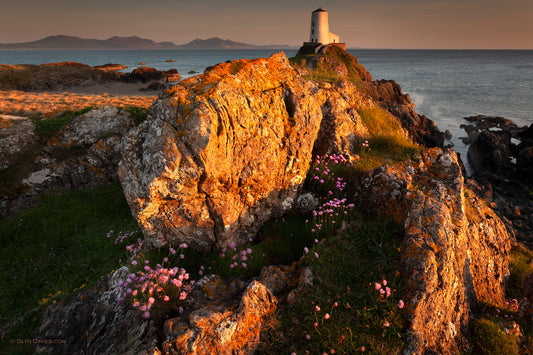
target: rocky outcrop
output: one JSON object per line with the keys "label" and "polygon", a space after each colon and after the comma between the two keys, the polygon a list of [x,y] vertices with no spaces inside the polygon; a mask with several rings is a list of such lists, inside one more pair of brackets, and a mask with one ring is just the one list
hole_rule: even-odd
{"label": "rocky outcrop", "polygon": [[350,145],[356,135],[364,132],[356,108],[368,102],[353,84],[346,83],[333,86],[304,80],[289,64],[282,52],[267,59],[243,60],[221,64],[208,70],[202,75],[184,80],[153,105],[147,121],[131,133],[119,171],[119,175],[127,200],[145,235],[155,246],[160,246],[161,239],[154,236],[164,235],[163,243],[185,243],[202,250],[221,249],[231,242],[240,244],[254,236],[261,225],[270,218],[280,216],[291,208],[305,179],[315,145],[322,152],[343,152],[349,155]]}
{"label": "rocky outcrop", "polygon": [[297,264],[290,266],[272,266],[263,268],[257,280],[245,281],[237,279],[225,281],[216,275],[207,275],[194,284],[183,313],[164,321],[143,319],[140,312],[127,304],[116,304],[121,292],[120,282],[127,279],[129,272],[127,267],[123,267],[102,280],[95,286],[76,296],[71,297],[48,307],[36,337],[49,340],[60,339],[60,343],[40,344],[35,348],[35,352],[46,352],[50,354],[169,354],[252,354],[258,344],[266,320],[273,316],[278,304],[278,297],[282,297],[297,285],[300,271]]}
{"label": "rocky outcrop", "polygon": [[179,72],[175,69],[171,69],[167,71],[160,71],[154,68],[142,66],[135,69],[130,73],[125,74],[123,78],[124,82],[136,82],[147,83],[155,81],[165,81],[172,82],[179,81],[180,77]]}
{"label": "rocky outcrop", "polygon": [[[25,179],[14,185],[11,191],[2,191],[0,202],[0,217],[19,211],[33,204],[42,192],[64,189],[80,189],[90,188],[116,181],[118,164],[121,159],[125,144],[124,138],[134,126],[133,120],[128,112],[114,107],[99,107],[75,118],[60,130],[58,135],[50,139],[30,164],[34,168]],[[24,137],[23,133],[16,137]],[[32,134],[30,129],[27,134]]]}
{"label": "rocky outcrop", "polygon": [[[124,281],[128,274],[128,269],[123,267],[111,275],[107,276],[95,286],[80,294],[61,301],[48,307],[45,311],[41,325],[36,335],[37,338],[51,340],[50,344],[45,343],[39,344],[35,347],[35,352],[39,353],[60,354],[136,354],[155,348],[158,344],[159,339],[155,328],[151,323],[143,319],[141,313],[137,310],[128,306],[117,306],[117,300],[121,292],[120,281]],[[57,339],[62,341],[52,342]]]}
{"label": "rocky outcrop", "polygon": [[472,310],[480,299],[503,307],[505,282],[509,273],[510,238],[501,220],[465,184],[461,166],[455,153],[449,150],[430,149],[417,161],[406,162],[404,167],[385,166],[377,169],[363,180],[362,204],[369,210],[392,217],[405,228],[402,256],[404,268],[403,273],[407,279],[407,306],[411,333],[407,354],[422,354],[426,352],[456,354],[469,350],[468,327]]}
{"label": "rocky outcrop", "polygon": [[409,137],[417,143],[427,147],[442,147],[444,143],[444,134],[438,128],[434,122],[423,115],[418,114],[415,110],[415,106],[411,99],[408,95],[402,93],[400,85],[394,81],[390,80],[378,80],[370,83],[365,83],[365,91],[381,106],[386,109],[393,115],[399,119],[403,128],[409,132]]}
{"label": "rocky outcrop", "polygon": [[465,124],[460,126],[467,132],[468,137],[462,140],[470,144],[468,151],[468,158],[474,173],[471,179],[475,179],[478,183],[478,191],[491,206],[513,234],[516,239],[529,247],[533,247],[533,199],[527,191],[533,186],[533,166],[532,162],[533,142],[533,125],[529,127],[519,127],[511,121],[502,117],[492,117],[480,115],[464,118],[472,124]]}
{"label": "rocky outcrop", "polygon": [[35,128],[33,122],[27,118],[4,115],[0,115],[0,171],[4,170],[9,167],[18,162],[22,155],[31,148],[33,144],[37,141],[37,137],[35,133]]}

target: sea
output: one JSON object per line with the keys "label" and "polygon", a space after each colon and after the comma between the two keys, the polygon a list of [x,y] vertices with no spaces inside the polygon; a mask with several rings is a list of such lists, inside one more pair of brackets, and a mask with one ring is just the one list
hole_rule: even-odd
{"label": "sea", "polygon": [[[416,111],[427,116],[435,122],[441,131],[448,131],[453,135],[450,142],[465,161],[467,148],[460,138],[467,135],[459,126],[467,122],[462,118],[475,115],[501,116],[511,120],[520,126],[533,124],[533,50],[400,50],[378,49],[348,49],[350,53],[357,57],[359,61],[372,75],[374,79],[394,80],[401,85],[403,93],[409,94],[416,106]],[[130,71],[142,65],[154,67],[160,70],[177,69],[183,78],[203,72],[206,67],[230,60],[265,57],[280,51],[275,49],[233,49],[231,50],[0,50],[0,64],[38,64],[65,61],[74,61],[94,66],[110,63],[123,64],[129,67],[124,71]],[[288,57],[294,56],[297,50],[283,50]]]}

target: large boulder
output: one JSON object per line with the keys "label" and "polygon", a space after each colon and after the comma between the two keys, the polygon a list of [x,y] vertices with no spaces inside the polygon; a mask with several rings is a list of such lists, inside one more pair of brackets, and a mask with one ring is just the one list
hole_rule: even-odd
{"label": "large boulder", "polygon": [[406,162],[404,167],[385,166],[377,169],[364,178],[362,202],[369,211],[384,214],[393,218],[406,229],[402,249],[403,272],[406,278],[406,307],[408,311],[411,334],[407,354],[437,353],[456,354],[468,351],[468,327],[471,316],[471,309],[481,300],[499,306],[504,306],[505,283],[509,273],[510,238],[502,221],[465,185],[461,167],[456,154],[452,151],[436,148],[427,151],[418,161]]}
{"label": "large boulder", "polygon": [[[146,237],[157,247],[167,243],[185,242],[201,250],[221,249],[231,242],[240,244],[253,237],[264,222],[273,217],[280,216],[291,208],[305,179],[322,122],[324,118],[339,120],[327,125],[331,132],[321,135],[334,143],[319,148],[325,152],[340,152],[348,149],[361,124],[356,108],[365,101],[361,94],[345,97],[340,93],[345,89],[304,80],[289,64],[285,54],[279,53],[268,59],[242,60],[221,64],[209,69],[202,75],[186,79],[169,91],[153,105],[147,121],[131,133],[119,171],[126,198]],[[347,84],[354,93],[358,90],[351,84]]]}

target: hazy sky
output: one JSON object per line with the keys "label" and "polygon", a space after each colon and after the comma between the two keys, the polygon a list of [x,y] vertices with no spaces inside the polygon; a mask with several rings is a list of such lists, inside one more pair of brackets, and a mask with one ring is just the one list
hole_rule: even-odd
{"label": "hazy sky", "polygon": [[342,42],[346,42],[348,47],[379,48],[470,48],[533,49],[533,0],[295,0],[0,0],[0,43],[23,42],[36,40],[51,35],[63,34],[89,38],[106,39],[114,35],[123,36],[135,35],[157,41],[171,41],[180,45],[196,38],[204,39],[215,36],[240,42],[256,44],[283,44],[298,45],[308,40],[311,12],[320,6],[329,12],[330,31],[339,35]]}

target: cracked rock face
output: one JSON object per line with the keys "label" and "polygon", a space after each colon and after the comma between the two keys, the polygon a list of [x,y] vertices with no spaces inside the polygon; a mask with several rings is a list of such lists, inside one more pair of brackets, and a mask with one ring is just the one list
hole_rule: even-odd
{"label": "cracked rock face", "polygon": [[[270,218],[280,216],[291,208],[308,171],[315,145],[320,147],[319,152],[349,153],[349,143],[355,132],[364,132],[355,108],[363,101],[361,94],[344,97],[339,93],[347,88],[322,87],[316,83],[304,80],[289,64],[284,54],[280,53],[266,59],[242,60],[221,64],[209,69],[203,74],[183,81],[154,104],[147,120],[131,133],[118,173],[126,198],[147,239],[155,246],[185,242],[200,250],[222,249],[232,242],[239,244],[254,236],[262,224]],[[319,135],[332,144],[316,144],[324,117],[329,117],[328,133]]]}
{"label": "cracked rock face", "polygon": [[468,327],[472,309],[478,301],[489,301],[493,304],[503,306],[504,300],[505,283],[509,273],[510,238],[502,221],[471,191],[466,188],[457,155],[453,151],[436,148],[428,150],[418,161],[409,162],[403,167],[384,166],[375,170],[363,182],[364,204],[370,210],[389,215],[405,227],[405,233],[402,251],[403,272],[407,280],[406,289],[408,298],[406,303],[412,335],[406,354],[421,354],[428,352],[455,354],[468,351]]}

